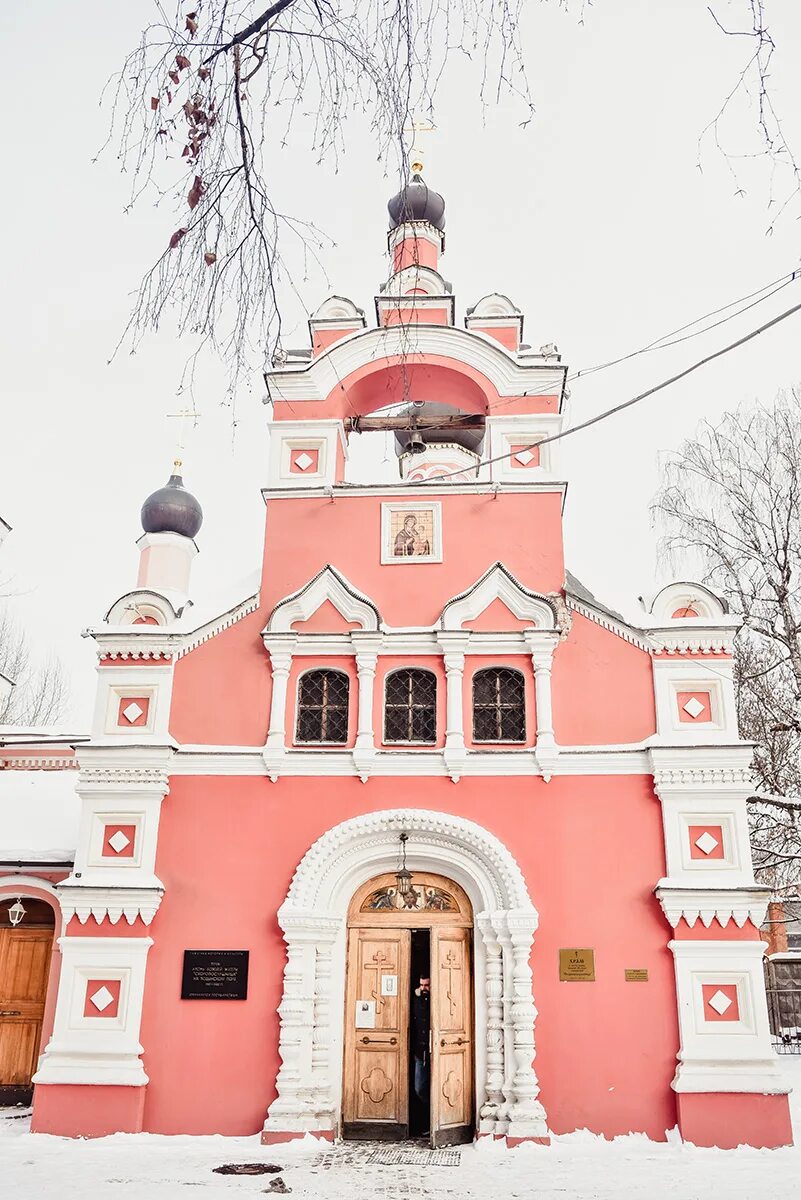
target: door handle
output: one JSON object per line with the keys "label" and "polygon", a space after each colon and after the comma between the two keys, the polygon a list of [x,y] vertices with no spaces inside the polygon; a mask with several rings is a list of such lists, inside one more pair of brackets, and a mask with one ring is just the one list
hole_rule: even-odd
{"label": "door handle", "polygon": [[0,1013],[0,1017],[9,1017],[22,1015],[20,1010],[2,1010]]}
{"label": "door handle", "polygon": [[364,1044],[375,1044],[384,1045],[388,1044],[392,1045],[396,1045],[398,1040],[395,1036],[391,1037],[388,1041],[376,1038],[371,1038],[367,1036],[363,1036],[360,1041]]}
{"label": "door handle", "polygon": [[470,1039],[464,1038],[460,1036],[449,1043],[445,1037],[441,1038],[440,1045],[442,1047],[449,1045],[464,1045],[469,1044]]}

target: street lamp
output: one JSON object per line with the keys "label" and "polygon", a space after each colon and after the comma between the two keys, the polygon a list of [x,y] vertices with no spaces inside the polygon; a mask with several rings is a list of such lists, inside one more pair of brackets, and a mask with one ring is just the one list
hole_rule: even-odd
{"label": "street lamp", "polygon": [[408,835],[404,832],[399,835],[400,849],[399,848],[398,868],[396,872],[397,891],[400,897],[405,898],[412,890],[412,876],[406,865],[406,844],[408,840]]}
{"label": "street lamp", "polygon": [[9,906],[8,911],[9,918],[12,926],[16,927],[20,924],[26,912],[19,896],[15,903]]}

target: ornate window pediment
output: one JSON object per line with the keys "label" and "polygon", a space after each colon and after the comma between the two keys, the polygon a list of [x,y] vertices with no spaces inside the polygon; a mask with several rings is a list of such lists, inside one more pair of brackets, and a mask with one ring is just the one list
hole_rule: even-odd
{"label": "ornate window pediment", "polygon": [[295,622],[308,620],[327,599],[345,620],[367,631],[377,631],[380,624],[380,616],[376,606],[369,598],[354,587],[333,566],[327,565],[312,579],[300,589],[280,601],[273,610],[263,633],[267,634],[291,632]]}
{"label": "ornate window pediment", "polygon": [[442,630],[460,630],[467,621],[475,620],[494,600],[500,600],[518,619],[530,621],[532,628],[553,630],[557,628],[556,613],[552,603],[543,595],[530,591],[521,585],[499,561],[491,567],[474,585],[445,605],[441,618]]}

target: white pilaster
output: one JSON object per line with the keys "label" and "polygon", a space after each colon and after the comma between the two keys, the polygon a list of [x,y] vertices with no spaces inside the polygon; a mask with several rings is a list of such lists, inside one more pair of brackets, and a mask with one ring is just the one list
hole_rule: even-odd
{"label": "white pilaster", "polygon": [[498,1125],[504,1100],[504,1038],[503,1001],[504,989],[502,947],[490,917],[486,913],[476,917],[477,930],[482,938],[485,950],[486,1039],[487,1070],[484,1102],[479,1104],[479,1117],[478,1130],[480,1134],[494,1134],[499,1132]]}
{"label": "white pilaster", "polygon": [[376,753],[374,723],[374,685],[378,653],[382,637],[373,633],[361,634],[355,631],[351,636],[356,648],[355,659],[358,677],[357,733],[353,755],[354,765],[363,782],[367,782]]}
{"label": "white pilaster", "polygon": [[263,755],[269,776],[272,782],[277,781],[286,751],[286,709],[288,680],[292,662],[294,639],[283,638],[278,642],[265,638],[265,645],[270,655],[272,678],[272,687],[269,729]]}
{"label": "white pilaster", "polygon": [[466,758],[464,730],[463,689],[465,650],[469,640],[469,633],[458,631],[442,631],[437,634],[437,641],[443,653],[443,658],[446,674],[446,728],[444,757],[446,768],[453,782],[458,782],[464,769]]}
{"label": "white pilaster", "polygon": [[553,764],[558,754],[553,725],[552,698],[552,674],[553,654],[558,639],[556,635],[544,635],[540,632],[526,632],[525,639],[530,652],[535,675],[536,733],[535,757],[546,782],[550,781]]}

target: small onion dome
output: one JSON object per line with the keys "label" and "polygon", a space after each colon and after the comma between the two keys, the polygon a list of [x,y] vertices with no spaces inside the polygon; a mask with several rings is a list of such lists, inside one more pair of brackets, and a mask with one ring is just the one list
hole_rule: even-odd
{"label": "small onion dome", "polygon": [[148,496],[141,509],[141,523],[145,533],[174,533],[193,539],[201,528],[203,517],[202,509],[196,498],[185,488],[180,473],[181,462],[176,462],[174,472],[165,485]]}
{"label": "small onion dome", "polygon": [[[458,445],[471,452],[478,452],[484,440],[485,430],[483,426],[457,427],[445,423],[440,427],[420,428],[418,435],[427,446],[445,443]],[[412,425],[417,419],[442,417],[455,418],[468,415],[455,406],[440,402],[426,402],[418,406],[410,404],[398,414],[403,419],[408,419]],[[411,427],[395,431],[396,452],[399,456],[408,450],[414,431]]]}
{"label": "small onion dome", "polygon": [[428,187],[419,173],[414,173],[406,187],[390,199],[388,206],[391,230],[407,222],[415,221],[428,222],[441,232],[445,230],[445,202],[442,196]]}

